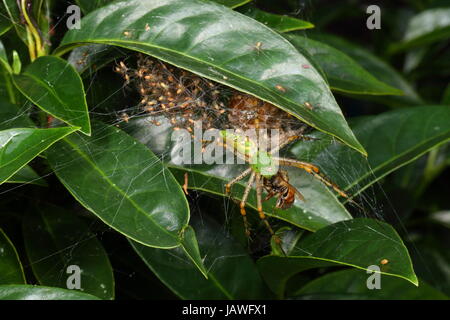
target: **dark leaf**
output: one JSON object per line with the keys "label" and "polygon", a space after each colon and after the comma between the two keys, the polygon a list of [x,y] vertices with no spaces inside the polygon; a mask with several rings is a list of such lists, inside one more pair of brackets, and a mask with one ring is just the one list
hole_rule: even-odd
{"label": "dark leaf", "polygon": [[1,228],[0,231],[0,285],[13,284],[26,284],[25,277],[21,263],[17,252],[13,244]]}
{"label": "dark leaf", "polygon": [[[377,220],[361,218],[351,220],[339,222],[321,229],[315,233],[308,236],[299,241],[288,257],[271,255],[263,257],[258,260],[258,265],[264,278],[269,286],[279,297],[283,295],[286,283],[294,274],[313,268],[333,266],[351,266],[355,268],[366,270],[372,265],[379,266],[382,274],[398,277],[409,281],[418,286],[418,281],[413,269],[410,257],[406,248],[398,234],[390,225]],[[388,262],[383,265],[383,260]]]}
{"label": "dark leaf", "polygon": [[83,292],[104,299],[114,299],[114,282],[113,271],[106,252],[101,244],[83,221],[61,208],[53,206],[40,206],[34,210],[28,212],[23,219],[23,233],[27,255],[34,274],[41,285],[66,288],[73,271],[69,270],[69,266],[76,266],[81,270],[80,277],[80,286]]}
{"label": "dark leaf", "polygon": [[47,56],[39,58],[27,67],[23,74],[13,76],[14,83],[21,92],[36,105],[53,116],[71,125],[81,127],[82,132],[89,135],[91,130],[83,83],[80,77],[73,67],[64,60],[51,56]]}
{"label": "dark leaf", "polygon": [[146,245],[162,248],[172,248],[180,245],[179,233],[187,225],[189,218],[189,211],[187,202],[181,189],[170,173],[152,152],[116,127],[95,123],[92,137],[84,137],[80,135],[74,135],[64,140],[48,151],[48,160],[59,179],[76,199],[105,223],[128,237]]}

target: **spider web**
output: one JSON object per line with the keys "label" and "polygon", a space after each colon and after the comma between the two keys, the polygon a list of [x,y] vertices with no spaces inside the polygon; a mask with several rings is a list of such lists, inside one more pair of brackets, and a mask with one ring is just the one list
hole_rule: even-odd
{"label": "spider web", "polygon": [[[99,82],[104,74],[113,73],[113,69],[122,61],[134,63],[137,58],[135,53],[122,49],[103,46],[96,46],[95,50],[83,58],[87,59],[81,63],[79,58],[73,57],[68,59],[78,70],[86,64],[91,66],[84,72],[84,82],[88,100],[96,102],[89,105],[89,112],[92,119],[100,119],[110,127],[118,127],[126,129],[128,123],[138,122],[148,128],[149,135],[135,138],[146,144],[160,133],[172,131],[169,121],[159,114],[143,113],[139,103],[140,97],[137,89],[127,84],[116,73],[116,81],[123,83],[107,94],[98,94]],[[222,210],[216,218],[223,221],[223,232],[228,233],[236,221],[237,225],[243,227],[234,199],[224,196],[210,200],[208,195],[204,192],[191,190],[188,195],[190,210],[197,219],[202,221],[205,215],[211,215],[202,204],[207,196],[209,201],[220,201]],[[383,221],[383,209],[377,198],[375,187],[379,188],[390,204],[389,199],[380,184],[376,183],[357,195],[354,200],[361,206],[363,210],[353,210],[354,216],[374,217]],[[75,239],[72,245],[55,252],[32,263],[38,263],[61,253],[71,256],[74,249],[89,240],[96,237],[101,238],[112,230],[108,227],[99,231],[97,218],[89,224],[87,234],[80,235],[80,239]],[[340,166],[340,160],[332,152],[325,150],[328,161],[327,167],[333,168],[333,174],[337,176],[339,181],[349,184],[353,182],[350,178],[357,175],[359,168],[345,167]],[[2,126],[15,121],[25,115],[35,119],[40,112],[31,102],[25,102],[16,117],[2,122]],[[165,148],[164,144],[154,143],[152,150],[164,163],[172,157],[170,151]],[[0,191],[1,197],[6,197],[14,194],[27,184],[6,184]],[[96,57],[102,57],[112,54],[115,58],[103,66],[93,67],[89,60],[96,61]],[[227,117],[219,117],[216,124],[220,129],[228,127]],[[209,271],[214,268],[217,261],[232,256],[218,256],[207,267]],[[258,228],[255,238],[262,237],[267,239],[267,233],[266,229]],[[259,251],[267,251],[270,244],[266,241],[260,243]],[[167,168],[163,168],[157,176],[161,175],[164,179],[169,172]],[[60,279],[66,279],[68,275],[64,272],[67,265],[59,273]],[[55,174],[52,172],[47,174],[42,174],[39,179],[44,180]],[[142,167],[154,166],[156,163],[146,162],[141,162]],[[64,22],[66,17],[62,16],[55,24],[57,25]],[[315,179],[311,176],[305,175],[301,177],[311,181]],[[242,33],[235,36],[248,39],[248,35]],[[124,273],[133,276],[125,271],[114,269],[115,273]],[[161,125],[155,125],[154,121],[155,117],[160,121]],[[202,252],[203,257],[210,256],[211,252]],[[81,209],[81,216],[90,215]],[[265,57],[264,49],[258,53]],[[353,187],[357,189],[362,185],[358,183]],[[299,123],[297,119],[292,119],[293,124]],[[223,91],[227,92],[227,87],[220,87]],[[63,168],[58,167],[53,170],[57,172]],[[271,223],[279,224],[275,220],[271,218]],[[297,15],[304,15],[304,12],[296,12]],[[127,152],[127,146],[124,146],[123,152]],[[337,140],[332,144],[340,144]],[[132,186],[132,176],[129,186]],[[71,162],[63,165],[70,166]],[[81,133],[74,133],[82,137]],[[133,190],[126,190],[127,194]],[[280,226],[287,225],[280,222]],[[49,269],[49,273],[56,271]],[[314,142],[301,142],[305,143],[316,143]],[[24,265],[28,268],[32,265]],[[194,96],[193,100],[199,98]],[[366,165],[370,168],[368,161]],[[204,109],[208,111],[208,106]],[[88,147],[89,142],[85,142]]]}

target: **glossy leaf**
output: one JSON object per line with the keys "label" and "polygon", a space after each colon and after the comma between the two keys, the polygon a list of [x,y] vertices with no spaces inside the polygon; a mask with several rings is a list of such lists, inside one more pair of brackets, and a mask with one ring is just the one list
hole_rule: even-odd
{"label": "glossy leaf", "polygon": [[401,91],[386,84],[378,80],[363,68],[359,64],[346,54],[324,43],[310,39],[306,37],[297,35],[284,35],[295,47],[301,51],[306,51],[320,66],[325,73],[331,88],[336,91],[355,94],[380,95],[402,95]]}
{"label": "glossy leaf", "polygon": [[180,245],[179,232],[187,225],[189,218],[188,205],[180,186],[176,183],[169,171],[161,164],[159,160],[152,152],[116,127],[97,123],[94,127],[92,138],[75,135],[69,137],[48,151],[48,159],[53,169],[60,180],[74,197],[84,206],[109,226],[130,238],[146,245],[162,248],[171,248]]}
{"label": "glossy leaf", "polygon": [[71,125],[81,127],[82,132],[89,135],[91,130],[88,111],[85,96],[83,84],[80,77],[73,67],[64,60],[56,57],[48,56],[39,58],[27,67],[23,74],[14,76],[14,83],[21,92],[36,105],[53,116]]}
{"label": "glossy leaf", "polygon": [[416,159],[431,149],[449,141],[450,137],[450,108],[446,106],[426,106],[390,111],[377,116],[361,117],[353,126],[354,132],[369,153],[367,160],[355,152],[344,149],[327,137],[320,135],[320,142],[313,144],[297,143],[289,151],[298,158],[305,161],[311,161],[317,165],[340,186],[350,190],[355,194],[362,191],[389,173]]}
{"label": "glossy leaf", "polygon": [[23,220],[23,234],[27,256],[34,274],[41,285],[66,288],[70,276],[75,272],[68,270],[69,266],[77,266],[81,269],[80,280],[81,291],[105,299],[114,299],[114,282],[113,271],[107,255],[101,244],[86,224],[75,216],[58,207],[42,205],[34,210],[30,210]]}
{"label": "glossy leaf", "polygon": [[[0,104],[11,103],[18,109],[15,105],[16,105],[21,95],[15,88],[12,81],[11,74],[4,69],[0,67],[0,95],[2,98]],[[5,111],[0,108],[0,122],[2,125],[6,122],[13,121],[14,118],[9,119],[9,118],[2,117]]]}
{"label": "glossy leaf", "polygon": [[[357,45],[342,38],[336,36],[320,33],[322,34],[312,34],[313,39],[323,42],[339,50],[349,56],[373,76],[384,83],[403,92],[403,95],[392,95],[380,97],[376,96],[367,96],[365,98],[394,106],[407,106],[424,104],[423,101],[409,82],[400,73],[387,63],[380,58],[369,51]],[[358,96],[353,97],[358,98]]]}
{"label": "glossy leaf", "polygon": [[98,44],[92,44],[78,47],[72,50],[68,58],[68,62],[84,77],[88,74],[87,70],[90,73],[94,73],[109,63],[122,56],[123,54],[122,50],[117,50],[116,47]]}
{"label": "glossy leaf", "polygon": [[0,285],[13,284],[22,284],[26,283],[25,277],[21,263],[19,257],[15,248],[13,244],[1,228],[0,231]]}
{"label": "glossy leaf", "polygon": [[[172,162],[167,164],[173,174],[180,184],[184,184],[184,174],[188,172],[188,188],[203,191],[224,197],[228,197],[225,193],[225,184],[247,168],[243,165],[229,164],[208,165],[204,164],[186,165],[179,165],[177,159],[173,159],[171,155],[176,155],[181,146],[176,141],[172,142],[172,130],[163,119],[157,119],[163,125],[159,126],[149,125],[149,118],[131,119],[124,127],[127,132],[147,146],[154,152],[160,155],[165,161]],[[301,191],[307,201],[304,202],[297,200],[292,208],[285,210],[275,209],[275,199],[263,203],[263,210],[268,215],[283,220],[305,229],[313,231],[335,222],[351,219],[351,216],[345,208],[338,200],[331,190],[302,170],[285,168],[289,171],[290,183]],[[231,196],[236,200],[241,200],[245,186],[245,180],[233,186]],[[256,194],[253,190],[248,197],[248,206],[256,209]],[[196,152],[192,147],[192,153]]]}
{"label": "glossy leaf", "polygon": [[47,186],[47,184],[44,179],[39,176],[30,166],[24,166],[10,178],[6,181],[6,183],[27,184],[33,184],[43,186]]}
{"label": "glossy leaf", "polygon": [[0,130],[12,129],[15,128],[34,128],[35,126],[31,119],[27,116],[27,112],[22,108],[19,108],[15,105],[6,101],[0,101]]}
{"label": "glossy leaf", "polygon": [[434,222],[440,223],[444,232],[434,232],[440,229],[432,228],[433,232],[424,233],[413,239],[412,243],[408,243],[417,275],[438,290],[450,297],[450,275],[449,271],[450,259],[450,251],[448,250],[449,236],[448,230],[443,229],[442,227],[450,229],[450,212],[441,212],[441,214],[447,214],[446,220],[436,221],[436,217],[434,214],[430,219]]}
{"label": "glossy leaf", "polygon": [[58,288],[47,287],[43,286],[23,285],[0,285],[0,300],[99,300],[99,298],[88,294],[82,293],[78,291]]}
{"label": "glossy leaf", "polygon": [[392,47],[392,52],[396,52],[402,50],[412,47],[428,44],[444,39],[448,39],[450,35],[450,7],[441,7],[439,8],[434,8],[423,11],[412,18],[408,23],[404,38],[402,42]]}
{"label": "glossy leaf", "polygon": [[252,1],[253,0],[210,0],[212,1],[226,6],[232,8],[236,8],[244,5]]}
{"label": "glossy leaf", "polygon": [[22,68],[22,63],[19,55],[17,51],[14,50],[13,52],[13,56],[12,71],[14,74],[18,74],[21,72]]}
{"label": "glossy leaf", "polygon": [[412,284],[397,278],[381,276],[380,285],[380,289],[373,289],[371,290],[367,288],[367,280],[370,275],[363,271],[357,270],[343,270],[327,274],[310,282],[300,289],[295,295],[297,299],[313,299],[326,300],[330,299],[337,300],[345,300],[349,299],[354,300],[373,300],[440,300],[449,298],[423,281],[421,281],[418,287]]}
{"label": "glossy leaf", "polygon": [[0,2],[0,36],[7,32],[12,26],[12,24],[8,16],[3,3]]}
{"label": "glossy leaf", "polygon": [[112,0],[75,0],[76,4],[80,7],[83,13],[86,14],[97,9],[102,7],[114,1]]}
{"label": "glossy leaf", "polygon": [[12,25],[15,29],[20,39],[26,44],[27,44],[27,39],[26,30],[22,23],[21,22],[20,17],[20,13],[19,9],[17,5],[17,0],[3,0],[3,8],[6,13],[7,14],[3,17],[9,20]]}
{"label": "glossy leaf", "polygon": [[299,30],[314,28],[313,24],[309,22],[285,15],[280,15],[267,12],[260,10],[253,6],[249,5],[241,9],[240,12],[248,16],[281,33]]}
{"label": "glossy leaf", "polygon": [[30,161],[57,141],[79,129],[76,128],[36,129],[19,128],[0,131],[0,184],[6,181]]}
{"label": "glossy leaf", "polygon": [[4,69],[7,70],[8,73],[12,73],[12,70],[10,65],[9,64],[8,58],[7,55],[6,50],[2,42],[0,40],[0,67],[6,68]]}
{"label": "glossy leaf", "polygon": [[160,280],[178,296],[183,299],[207,300],[224,299],[258,299],[263,297],[266,292],[263,282],[254,263],[244,248],[232,238],[224,232],[223,228],[206,216],[204,217],[193,217],[192,222],[196,231],[201,255],[207,271],[208,278],[206,279],[181,248],[166,250],[156,249],[143,246],[135,242],[131,242],[132,246],[147,265],[157,276]]}
{"label": "glossy leaf", "polygon": [[[258,260],[258,265],[263,276],[270,288],[280,297],[282,296],[287,282],[294,274],[313,268],[333,266],[349,266],[360,269],[367,270],[368,266],[376,265],[380,267],[380,273],[401,278],[417,285],[418,281],[413,269],[410,257],[406,248],[398,234],[390,225],[377,220],[361,218],[339,222],[321,229],[299,241],[288,257],[271,255],[263,257]],[[382,266],[381,261],[386,259],[388,263]],[[277,273],[272,270],[283,270]]]}
{"label": "glossy leaf", "polygon": [[[279,107],[316,128],[335,136],[351,147],[364,154],[365,152],[348,127],[340,109],[325,82],[313,67],[305,69],[302,65],[310,64],[294,47],[274,31],[260,24],[255,24],[254,20],[217,4],[196,0],[174,0],[144,1],[133,0],[116,2],[92,13],[82,19],[83,26],[82,30],[71,30],[65,36],[57,53],[61,55],[82,43],[96,43],[114,45],[149,54],[174,65],[244,92],[250,93]],[[304,103],[308,102],[317,107],[312,112]],[[261,42],[261,48],[255,48],[257,42]]]}
{"label": "glossy leaf", "polygon": [[199,249],[195,231],[190,225],[183,232],[183,236],[182,240],[181,245],[185,253],[197,267],[203,275],[207,278],[207,271],[203,263]]}

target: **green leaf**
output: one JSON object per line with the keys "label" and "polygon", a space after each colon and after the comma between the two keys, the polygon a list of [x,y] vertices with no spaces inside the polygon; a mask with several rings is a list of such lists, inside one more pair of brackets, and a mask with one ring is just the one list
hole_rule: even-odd
{"label": "green leaf", "polygon": [[299,30],[314,28],[313,24],[309,22],[285,15],[274,14],[260,10],[252,5],[248,5],[241,9],[240,12],[248,16],[281,33]]}
{"label": "green leaf", "polygon": [[354,300],[367,300],[371,299],[380,300],[437,300],[448,299],[448,297],[421,280],[418,287],[411,284],[400,279],[392,277],[381,277],[380,283],[381,285],[380,289],[368,289],[366,283],[370,274],[359,270],[343,270],[327,274],[310,282],[300,289],[295,295],[299,299],[321,299],[345,300],[349,299]]}
{"label": "green leaf", "polygon": [[442,7],[440,8],[435,8],[426,10],[414,16],[409,22],[402,42],[398,44],[393,45],[390,51],[394,53],[413,47],[421,46],[435,42],[443,39],[447,39],[450,35],[450,7]]}
{"label": "green leaf", "polygon": [[446,106],[425,106],[389,111],[376,116],[369,116],[358,119],[353,126],[354,132],[369,153],[368,159],[362,157],[357,153],[342,147],[323,135],[315,136],[321,139],[319,143],[311,144],[297,143],[289,151],[297,158],[304,161],[310,161],[317,165],[340,186],[350,190],[354,194],[359,193],[391,172],[411,162],[430,150],[449,141],[450,137],[450,108]]}
{"label": "green leaf", "polygon": [[325,73],[332,89],[336,91],[355,94],[378,95],[402,95],[401,91],[386,84],[378,80],[363,68],[359,64],[346,54],[326,44],[298,35],[284,35],[295,47],[301,51],[306,51],[319,65]]}
{"label": "green leaf", "polygon": [[26,285],[0,285],[0,300],[100,300],[97,297],[87,294],[72,290],[40,286]]}
{"label": "green leaf", "polygon": [[76,3],[80,8],[84,14],[86,14],[97,9],[102,7],[114,1],[112,0],[75,0]]}
{"label": "green leaf", "polygon": [[[188,189],[203,191],[223,197],[229,197],[225,193],[225,184],[247,168],[247,166],[234,164],[222,164],[208,165],[204,164],[188,165],[176,165],[170,155],[177,155],[176,150],[180,150],[182,142],[172,141],[171,135],[173,131],[166,121],[158,117],[161,126],[149,126],[149,118],[144,117],[137,119],[132,119],[124,128],[128,133],[147,146],[154,152],[164,157],[165,161],[169,162],[167,165],[180,184],[184,184],[184,173],[188,173]],[[305,229],[313,231],[335,222],[351,219],[351,216],[330,189],[301,169],[286,168],[289,173],[290,183],[302,193],[307,201],[303,202],[297,200],[292,208],[284,210],[275,208],[275,198],[263,203],[263,209],[266,214],[288,222]],[[236,200],[241,200],[245,187],[245,180],[233,185],[231,197]],[[256,194],[253,190],[248,197],[248,206],[256,210]],[[192,151],[196,152],[193,146]]]}
{"label": "green leaf", "polygon": [[181,188],[176,182],[170,172],[162,165],[160,161],[152,152],[116,127],[97,123],[93,127],[93,137],[85,137],[78,135],[74,135],[62,141],[48,151],[48,159],[57,176],[73,196],[84,206],[109,226],[130,238],[148,246],[163,248],[172,248],[180,245],[179,232],[187,225],[189,218],[189,208]]}
{"label": "green leaf", "polygon": [[[448,230],[443,229],[443,227],[450,228],[450,211],[445,212],[441,212],[441,214],[447,214],[441,221],[436,221],[436,215],[432,214],[429,219],[436,223],[440,223],[442,227],[437,229],[438,228],[433,228],[428,232],[420,234],[408,243],[416,272],[420,279],[422,279],[426,281],[434,287],[448,296],[450,296],[450,274],[449,270],[450,260],[450,252],[448,248],[449,239],[448,234]],[[439,232],[441,229],[444,232]]]}
{"label": "green leaf", "polygon": [[0,184],[6,181],[30,161],[57,141],[79,129],[77,128],[70,128],[41,129],[37,129],[19,128],[0,131]]}
{"label": "green leaf", "polygon": [[183,232],[183,236],[181,246],[186,254],[192,261],[197,267],[203,275],[207,278],[207,272],[203,263],[200,253],[197,240],[194,229],[189,225]]}
{"label": "green leaf", "polygon": [[[340,109],[325,82],[313,67],[305,69],[301,66],[310,63],[292,45],[271,29],[223,6],[198,0],[169,0],[151,1],[132,0],[115,2],[88,15],[82,19],[83,28],[79,30],[70,30],[65,36],[57,52],[59,56],[83,43],[99,43],[119,46],[148,54],[174,65],[244,92],[250,93],[279,107],[312,126],[332,135],[365,155],[365,152],[348,127]],[[308,102],[317,107],[311,111],[304,103]],[[259,49],[254,46],[261,42]]]}
{"label": "green leaf", "polygon": [[20,57],[17,51],[15,49],[13,52],[13,57],[12,72],[17,75],[18,74],[21,72],[22,67],[22,63],[20,59]]}
{"label": "green leaf", "polygon": [[15,105],[8,102],[4,100],[0,100],[0,130],[12,129],[17,128],[34,128],[35,126],[23,108],[19,108]]}
{"label": "green leaf", "polygon": [[[424,102],[411,85],[401,74],[387,63],[369,51],[357,45],[342,38],[332,35],[320,33],[310,35],[315,39],[325,43],[345,53],[376,78],[380,81],[402,91],[404,95],[400,96],[392,95],[380,97],[376,96],[368,96],[364,98],[380,102],[393,106],[407,106],[424,104]],[[354,96],[353,97],[358,98],[358,96]]]}
{"label": "green leaf", "polygon": [[16,86],[25,96],[44,111],[61,120],[71,125],[81,127],[81,131],[90,136],[91,129],[83,84],[81,78],[73,67],[64,60],[51,56],[45,56],[37,59],[27,67],[23,74],[14,76],[13,79]]}
{"label": "green leaf", "polygon": [[[0,67],[0,95],[2,99],[1,103],[9,102],[15,105],[20,105],[24,106],[25,105],[20,102],[18,102],[20,94],[13,84],[12,77],[10,71],[12,72],[12,69],[8,70],[5,68]],[[3,111],[0,107],[0,113]]]}
{"label": "green leaf", "polygon": [[39,176],[30,166],[24,166],[18,171],[10,178],[6,181],[6,183],[27,184],[33,184],[41,186],[47,186],[47,184],[44,179]]}
{"label": "green leaf", "polygon": [[117,48],[112,46],[97,44],[92,44],[74,48],[76,49],[72,50],[68,58],[68,62],[77,70],[80,75],[85,76],[96,72],[109,63],[123,56],[123,52]]}
{"label": "green leaf", "polygon": [[0,40],[0,66],[2,66],[6,69],[8,73],[12,73],[12,69],[9,63],[6,51],[2,42]]}
{"label": "green leaf", "polygon": [[295,247],[298,242],[305,232],[304,230],[296,228],[288,227],[283,227],[279,229],[275,232],[281,242],[281,247],[276,241],[274,237],[271,238],[271,249],[273,255],[289,255]]}
{"label": "green leaf", "polygon": [[[258,260],[258,265],[263,276],[269,286],[280,298],[283,294],[287,282],[294,274],[313,268],[333,266],[349,266],[360,269],[366,270],[373,265],[380,266],[380,273],[405,279],[418,286],[418,281],[413,269],[408,252],[397,232],[388,224],[377,220],[361,218],[351,220],[339,222],[321,229],[299,241],[288,257],[271,255],[263,257]],[[385,259],[389,260],[387,264],[381,266],[381,261]],[[283,272],[274,272],[274,270],[283,270]]]}
{"label": "green leaf", "polygon": [[441,100],[441,104],[445,105],[449,105],[450,107],[450,84],[448,84],[444,92]]}
{"label": "green leaf", "polygon": [[[28,43],[26,30],[24,26],[21,22],[20,11],[16,0],[3,0],[3,4],[4,6],[2,9],[6,10],[6,15],[3,17],[7,19],[11,22],[14,27],[20,39],[26,44]],[[0,13],[4,14],[3,10]]]}
{"label": "green leaf", "polygon": [[197,234],[200,250],[208,275],[207,280],[181,248],[166,250],[156,249],[143,246],[135,242],[129,242],[147,265],[166,286],[182,299],[208,300],[223,299],[259,299],[267,296],[267,291],[255,265],[248,253],[239,243],[224,232],[223,228],[206,216],[204,217],[193,217],[192,222]]}
{"label": "green leaf", "polygon": [[114,298],[114,282],[113,271],[107,254],[101,244],[85,223],[75,216],[58,207],[41,205],[35,210],[27,212],[23,220],[23,234],[27,256],[34,274],[41,285],[56,287],[67,288],[68,279],[73,273],[68,271],[68,267],[74,265],[81,269],[80,282],[81,291],[101,298],[110,300]]}
{"label": "green leaf", "polygon": [[9,19],[3,3],[0,3],[0,36],[7,32],[12,26],[11,20]]}
{"label": "green leaf", "polygon": [[0,227],[0,285],[11,284],[25,284],[26,282],[25,277],[22,266],[19,257],[15,248],[13,244]]}
{"label": "green leaf", "polygon": [[212,1],[225,6],[232,8],[236,8],[244,5],[252,1],[253,0],[210,0]]}

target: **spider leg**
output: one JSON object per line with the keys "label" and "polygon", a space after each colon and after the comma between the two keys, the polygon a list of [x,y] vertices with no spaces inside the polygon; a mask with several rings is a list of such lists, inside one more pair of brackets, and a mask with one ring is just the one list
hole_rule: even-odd
{"label": "spider leg", "polygon": [[317,140],[314,138],[303,135],[303,131],[307,128],[303,127],[291,133],[287,133],[290,134],[286,138],[280,139],[282,140],[278,146],[276,146],[270,150],[270,154],[274,154],[283,148],[290,143],[297,140],[306,140],[304,141]]}
{"label": "spider leg", "polygon": [[290,143],[296,140],[298,140],[302,138],[302,136],[300,135],[292,135],[294,136],[290,136],[283,141],[277,146],[273,148],[270,150],[270,154],[272,155],[279,151],[279,150],[283,148]]}
{"label": "spider leg", "polygon": [[226,193],[227,194],[229,194],[233,185],[247,176],[252,172],[252,169],[250,168],[248,168],[230,181],[225,185]]}
{"label": "spider leg", "polygon": [[249,238],[250,234],[249,225],[247,220],[245,207],[247,199],[251,190],[255,176],[255,172],[252,171],[252,173],[249,179],[244,192],[242,199],[240,203],[240,212],[243,218],[246,236],[247,235]]}
{"label": "spider leg", "polygon": [[262,177],[260,173],[258,173],[260,172],[256,173],[256,185],[257,205],[257,209],[260,219],[264,222],[265,226],[268,230],[276,243],[281,246],[281,239],[275,234],[268,221],[266,216],[263,211],[262,206],[262,190],[263,186],[262,181]]}
{"label": "spider leg", "polygon": [[349,199],[349,201],[354,202],[350,199],[349,195],[342,190],[334,183],[322,173],[320,171],[318,167],[306,162],[304,162],[292,159],[282,158],[278,158],[274,157],[275,160],[278,160],[281,165],[290,166],[300,168],[306,171],[311,174],[317,179],[329,187],[333,188],[338,194],[345,198]]}

